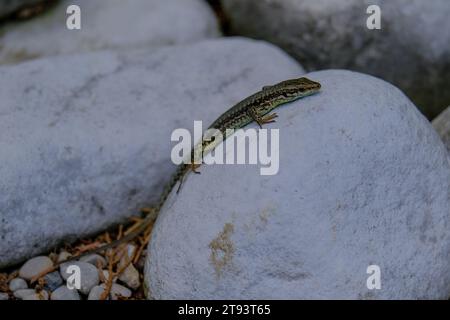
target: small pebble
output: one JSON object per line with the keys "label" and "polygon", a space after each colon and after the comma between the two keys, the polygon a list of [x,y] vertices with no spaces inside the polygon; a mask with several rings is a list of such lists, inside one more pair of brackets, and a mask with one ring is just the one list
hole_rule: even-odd
{"label": "small pebble", "polygon": [[134,289],[135,289],[139,288],[140,284],[140,275],[138,271],[134,266],[135,265],[131,264],[127,266],[127,267],[119,277],[119,280],[126,284],[129,288]]}
{"label": "small pebble", "polygon": [[17,298],[19,299],[23,299],[27,296],[35,294],[37,292],[33,289],[21,289],[16,291],[12,294]]}
{"label": "small pebble", "polygon": [[116,300],[120,297],[128,298],[131,297],[132,294],[131,290],[121,285],[117,284],[114,283],[111,288],[111,294],[112,300]]}
{"label": "small pebble", "polygon": [[119,266],[123,266],[134,257],[135,251],[136,253],[137,248],[135,245],[129,244],[128,243],[126,250],[121,259],[119,263]]}
{"label": "small pebble", "polygon": [[126,253],[121,259],[119,263],[120,269],[129,263],[129,264],[125,269],[121,275],[119,276],[119,280],[126,284],[129,287],[135,289],[140,286],[140,282],[139,273],[134,266],[130,262],[130,259],[133,259],[137,249],[138,248],[134,245],[129,244],[126,249]]}
{"label": "small pebble", "polygon": [[66,287],[68,286],[63,285],[56,289],[51,295],[51,300],[80,300],[80,297],[76,289],[70,289]]}
{"label": "small pebble", "polygon": [[64,261],[68,259],[72,256],[69,252],[65,251],[61,251],[58,256],[58,257],[57,261],[60,262]]}
{"label": "small pebble", "polygon": [[[107,281],[109,280],[109,271],[107,270],[102,270],[103,276],[106,282]],[[112,280],[114,282],[118,281],[117,280],[117,276],[114,276]]]}
{"label": "small pebble", "polygon": [[58,271],[54,271],[54,272],[48,274],[44,276],[45,284],[44,288],[52,292],[62,285],[63,285],[64,282],[59,272]]}
{"label": "small pebble", "polygon": [[136,252],[137,248],[135,245],[129,244],[127,247],[127,251],[128,259],[132,259],[134,256]]}
{"label": "small pebble", "polygon": [[92,288],[88,296],[88,300],[100,300],[101,295],[102,295],[105,290],[105,286],[103,283],[102,285],[96,286]]}
{"label": "small pebble", "polygon": [[24,300],[47,300],[49,299],[49,295],[47,291],[43,290],[38,293],[34,293],[30,295],[25,296],[23,299]]}
{"label": "small pebble", "polygon": [[25,280],[29,280],[52,267],[53,267],[53,263],[48,257],[44,256],[39,256],[29,260],[20,268],[19,272],[19,276]]}
{"label": "small pebble", "polygon": [[9,300],[9,295],[6,293],[0,293],[0,301],[4,301]]}
{"label": "small pebble", "polygon": [[27,285],[26,281],[21,278],[16,278],[12,280],[11,280],[9,284],[9,289],[13,292],[14,292],[21,289],[28,289],[28,285]]}
{"label": "small pebble", "polygon": [[97,254],[93,254],[80,258],[80,260],[78,261],[84,262],[97,266],[97,263],[100,263],[100,267],[102,268],[106,266],[107,263],[105,258]]}
{"label": "small pebble", "polygon": [[67,280],[72,274],[75,275],[75,271],[70,271],[73,273],[67,273],[67,269],[71,266],[78,266],[80,273],[80,287],[79,291],[85,295],[89,294],[92,288],[99,284],[99,273],[97,268],[91,264],[85,262],[81,262],[77,261],[78,262],[73,262],[63,263],[60,267],[60,273],[64,280]]}

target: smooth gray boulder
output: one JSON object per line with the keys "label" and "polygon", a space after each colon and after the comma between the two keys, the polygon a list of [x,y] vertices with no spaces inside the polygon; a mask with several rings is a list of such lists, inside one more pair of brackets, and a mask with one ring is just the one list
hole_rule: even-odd
{"label": "smooth gray boulder", "polygon": [[89,263],[76,261],[72,262],[63,263],[60,267],[60,273],[63,279],[67,281],[74,272],[68,269],[75,266],[79,268],[80,272],[80,287],[79,291],[84,294],[88,295],[92,288],[98,285],[100,281],[99,275],[99,271],[96,266]]}
{"label": "smooth gray boulder", "polygon": [[[344,68],[375,75],[396,85],[403,90],[431,120],[450,103],[450,71],[450,18],[450,2],[446,0],[425,1],[421,0],[333,0],[273,0],[269,1],[251,0],[222,0],[223,7],[229,18],[233,33],[269,41],[278,45],[297,58],[308,71],[330,68]],[[369,5],[379,5],[381,10],[381,30],[369,30],[366,26],[366,21],[369,16],[366,11]]]}
{"label": "smooth gray boulder", "polygon": [[450,107],[447,108],[447,109],[440,114],[437,118],[433,120],[432,124],[441,137],[442,140],[446,146],[446,147],[450,154]]}
{"label": "smooth gray boulder", "polygon": [[[331,70],[311,73],[306,76],[323,84],[321,93],[279,108],[277,122],[265,128],[279,128],[279,173],[272,176],[261,176],[258,165],[204,165],[200,167],[201,175],[191,175],[184,181],[180,194],[170,196],[154,227],[145,269],[145,281],[149,297],[159,299],[448,299],[450,291],[450,160],[440,139],[429,123],[403,93],[395,87],[377,78],[348,71]],[[367,283],[373,273],[371,265],[380,266],[381,289],[368,290]]]}
{"label": "smooth gray boulder", "polygon": [[[11,64],[30,59],[61,54],[88,52],[104,49],[127,49],[141,47],[158,47],[166,45],[185,44],[217,36],[220,34],[215,16],[207,4],[200,0],[134,0],[130,1],[116,0],[101,1],[83,0],[65,0],[47,12],[31,20],[7,25],[0,29],[0,64]],[[68,6],[74,4],[81,8],[81,30],[68,30],[66,26],[67,16],[66,11]]]}
{"label": "smooth gray boulder", "polygon": [[0,4],[0,18],[5,18],[3,17],[7,16],[28,5],[33,5],[44,1],[42,0],[2,0]]}
{"label": "smooth gray boulder", "polygon": [[43,59],[0,68],[0,267],[15,263],[53,247],[62,241],[71,241],[102,230],[131,216],[139,214],[138,209],[153,204],[175,166],[170,160],[171,149],[176,144],[170,140],[172,131],[177,128],[193,129],[193,120],[212,121],[236,102],[266,85],[303,74],[303,70],[294,60],[273,45],[253,40],[228,38],[220,40],[208,40],[195,44],[129,52],[104,52]]}

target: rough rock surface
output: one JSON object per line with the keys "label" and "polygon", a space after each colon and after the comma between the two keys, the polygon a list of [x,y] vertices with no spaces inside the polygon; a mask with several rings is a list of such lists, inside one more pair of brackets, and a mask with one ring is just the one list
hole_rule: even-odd
{"label": "rough rock surface", "polygon": [[[444,108],[450,104],[450,33],[450,2],[446,0],[425,1],[421,0],[334,0],[223,0],[223,7],[230,18],[233,31],[238,34],[266,40],[278,45],[298,59],[308,71],[329,68],[345,68],[376,75],[396,85],[403,90],[431,120]],[[366,12],[368,5],[378,4],[381,9],[381,30],[369,30],[366,26],[366,21],[369,16]]]}
{"label": "rough rock surface", "polygon": [[[185,181],[179,194],[170,196],[154,227],[149,254],[147,258],[145,279],[149,296],[158,299],[264,299],[268,298],[411,299],[447,299],[450,292],[450,161],[446,149],[429,123],[400,90],[382,80],[355,72],[332,70],[307,74],[312,79],[322,83],[322,92],[277,109],[278,121],[265,127],[280,129],[279,157],[281,166],[277,175],[261,177],[258,166],[229,165],[201,166],[201,175],[190,175]],[[381,289],[369,290],[366,285],[370,275],[366,273],[370,265],[380,266]]]}
{"label": "rough rock surface", "polygon": [[264,86],[303,74],[303,70],[294,60],[272,45],[257,41],[236,38],[219,40],[208,40],[191,45],[166,47],[154,51],[142,50],[124,53],[106,52],[43,59],[0,68],[0,241],[0,267],[15,263],[53,247],[63,240],[68,241],[92,234],[138,213],[138,209],[151,204],[157,198],[174,167],[170,160],[171,148],[176,144],[170,140],[172,131],[177,128],[193,129],[193,120],[203,120],[205,127],[233,104]]}
{"label": "rough rock surface", "polygon": [[[115,0],[102,1],[82,0],[66,0],[47,12],[28,21],[5,25],[0,31],[0,64],[9,64],[35,58],[60,54],[75,53],[118,48],[129,49],[135,47],[159,47],[164,45],[185,44],[220,35],[215,16],[206,3],[200,0],[135,0],[131,1]],[[66,11],[68,6],[74,4],[81,8],[81,30],[68,30],[66,26],[67,15]]]}

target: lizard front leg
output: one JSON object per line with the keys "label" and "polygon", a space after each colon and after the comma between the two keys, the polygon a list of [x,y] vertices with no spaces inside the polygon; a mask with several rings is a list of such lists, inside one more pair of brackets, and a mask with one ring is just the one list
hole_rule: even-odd
{"label": "lizard front leg", "polygon": [[274,113],[264,116],[261,117],[256,111],[254,107],[250,108],[249,107],[248,113],[251,118],[262,128],[262,125],[275,122],[275,120],[273,120],[279,116],[275,113]]}
{"label": "lizard front leg", "polygon": [[273,113],[262,117],[261,119],[263,124],[272,123],[277,122],[274,119],[278,117],[277,113]]}

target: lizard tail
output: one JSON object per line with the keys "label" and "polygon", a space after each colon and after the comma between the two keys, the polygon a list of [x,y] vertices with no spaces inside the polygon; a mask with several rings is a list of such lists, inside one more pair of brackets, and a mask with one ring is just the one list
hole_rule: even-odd
{"label": "lizard tail", "polygon": [[166,185],[161,195],[156,204],[142,221],[141,221],[139,226],[134,230],[128,234],[121,238],[110,243],[95,249],[89,251],[77,256],[72,257],[63,261],[57,263],[54,267],[57,267],[65,263],[77,260],[83,257],[93,254],[99,253],[115,247],[119,245],[130,241],[136,238],[148,228],[156,219],[161,209],[177,182],[180,181],[183,176],[189,169],[187,165],[182,164],[181,163]]}
{"label": "lizard tail", "polygon": [[153,208],[149,214],[143,219],[138,227],[130,233],[119,239],[95,249],[89,251],[62,261],[61,261],[54,265],[55,268],[63,264],[74,261],[86,256],[102,252],[115,247],[119,246],[119,245],[130,241],[137,237],[147,229],[156,219],[158,213]]}

